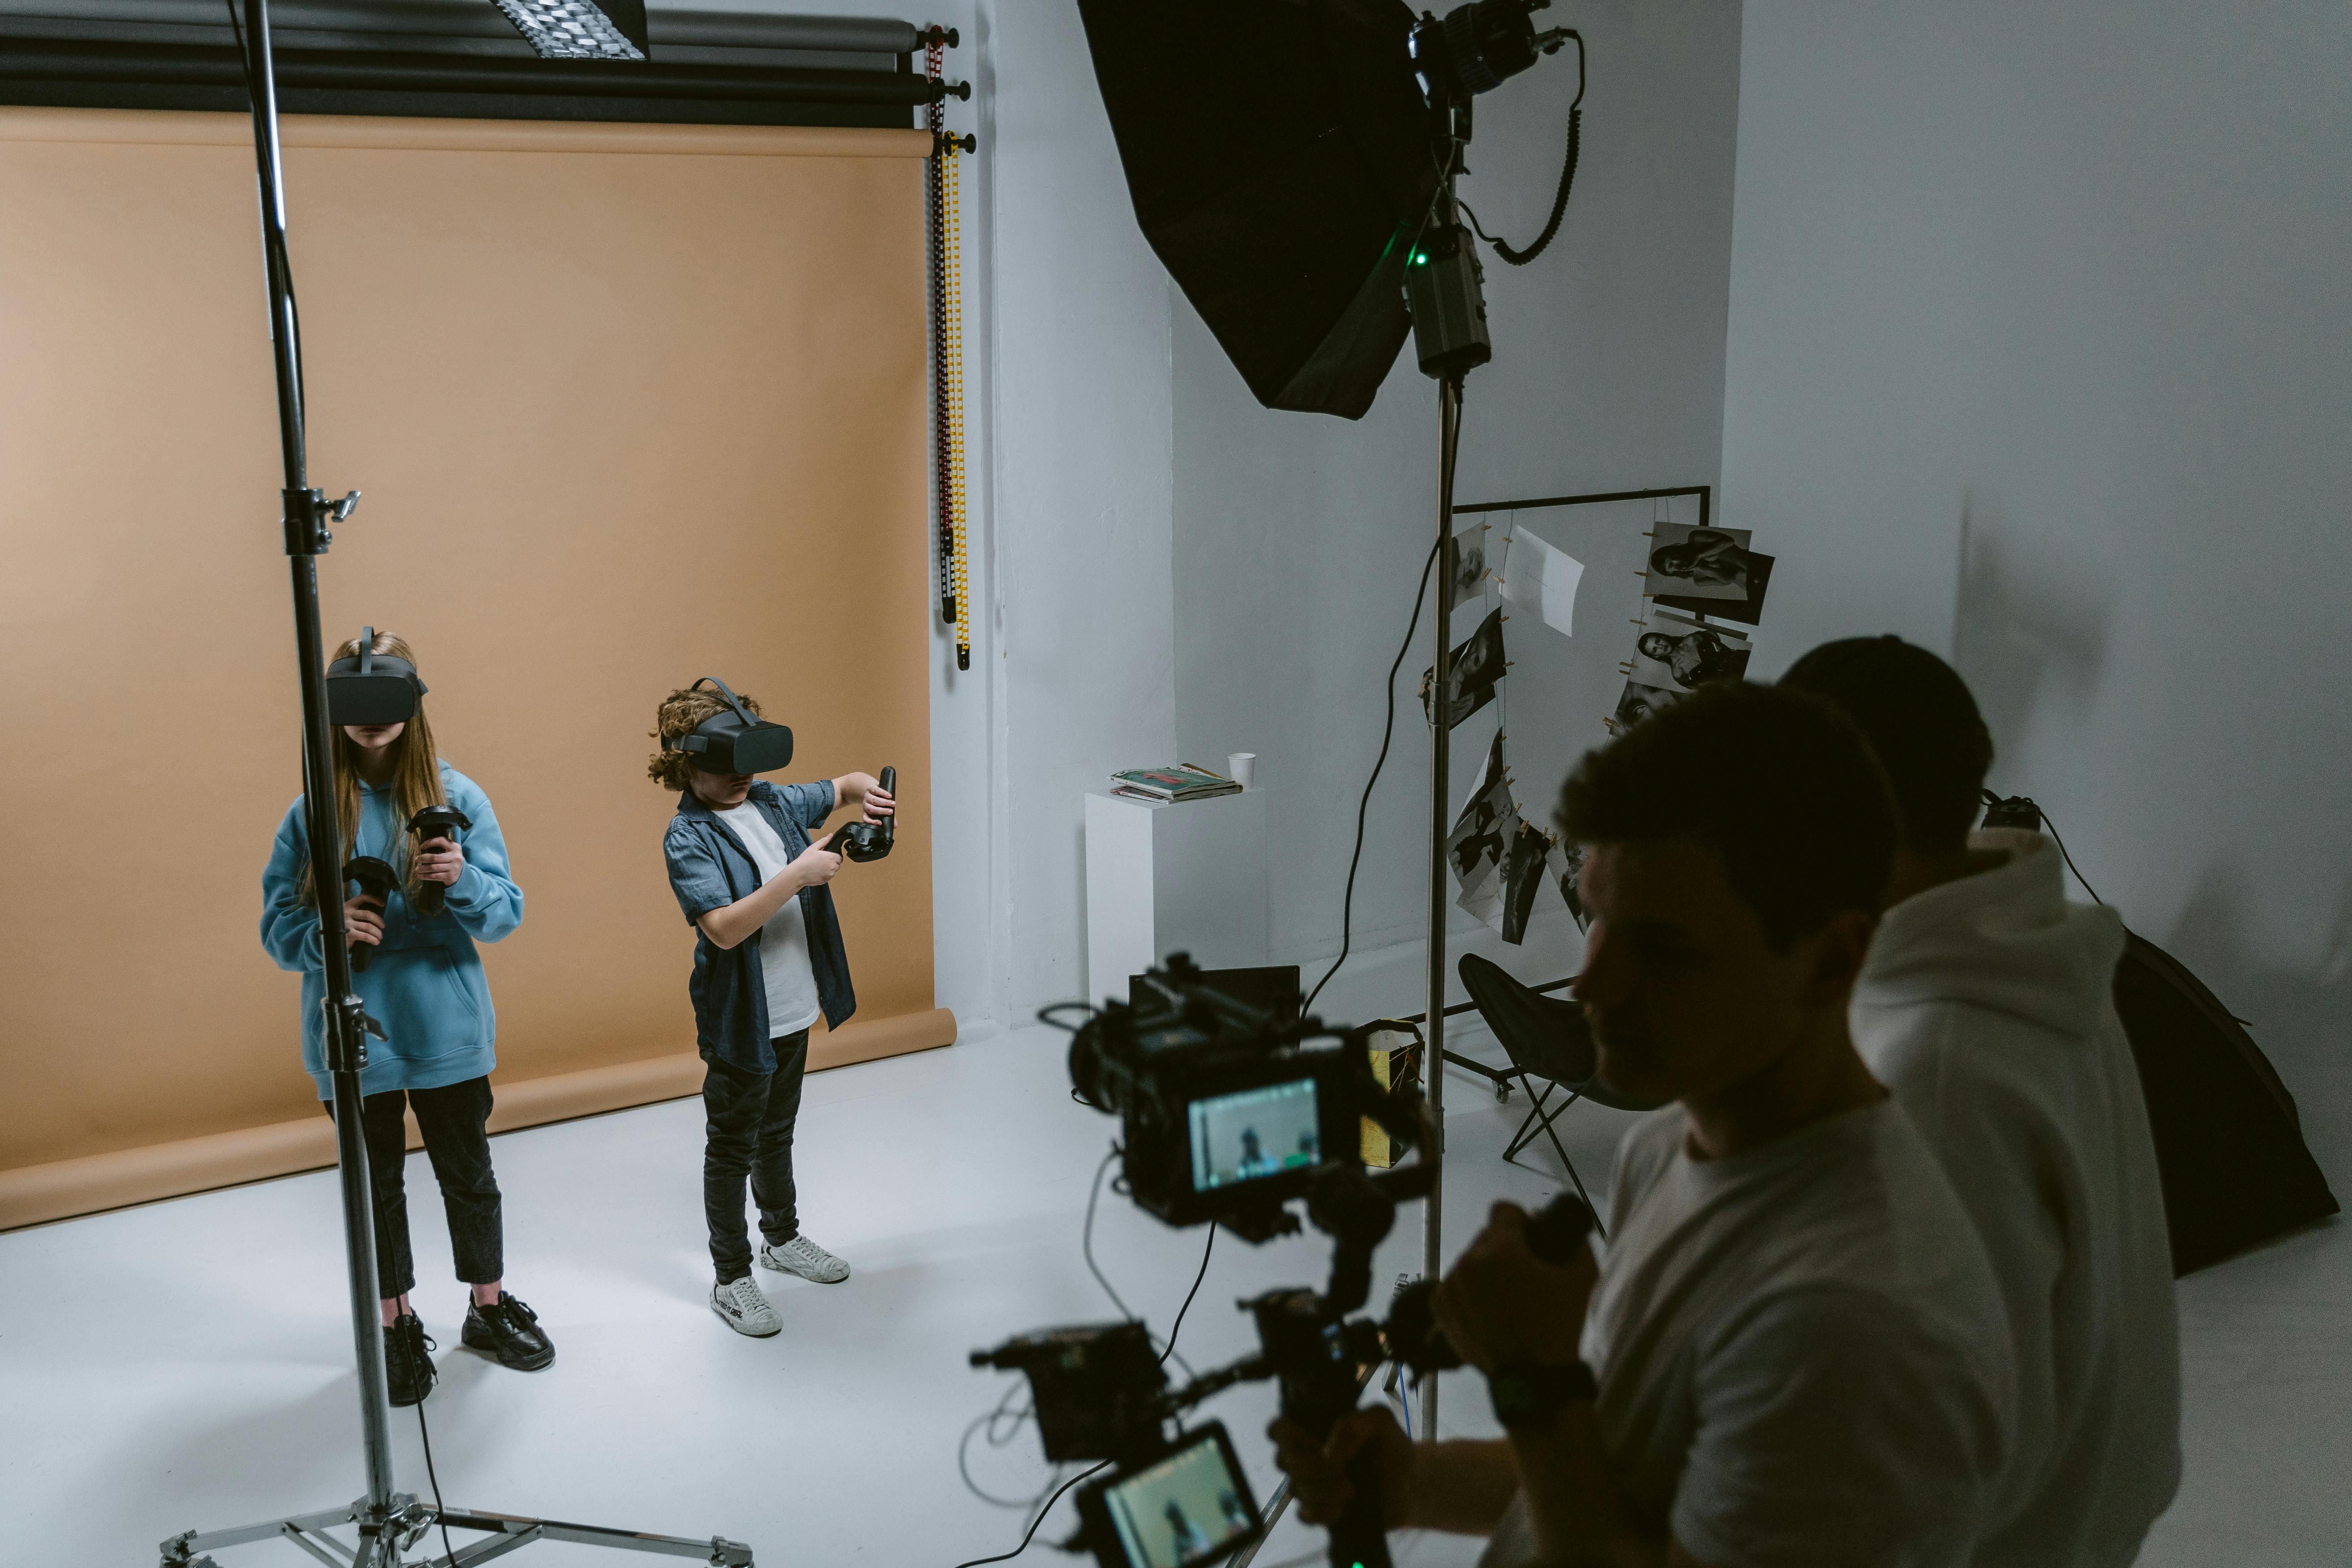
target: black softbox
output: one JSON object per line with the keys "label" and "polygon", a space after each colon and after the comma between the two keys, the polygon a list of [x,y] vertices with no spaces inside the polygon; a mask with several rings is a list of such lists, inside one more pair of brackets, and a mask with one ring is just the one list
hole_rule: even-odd
{"label": "black softbox", "polygon": [[1261,403],[1272,407],[1360,417],[1368,408],[1411,328],[1402,295],[1405,263],[1438,187],[1437,120],[1424,105],[1405,48],[1413,14],[1399,0],[1079,0],[1094,63],[1141,230]]}

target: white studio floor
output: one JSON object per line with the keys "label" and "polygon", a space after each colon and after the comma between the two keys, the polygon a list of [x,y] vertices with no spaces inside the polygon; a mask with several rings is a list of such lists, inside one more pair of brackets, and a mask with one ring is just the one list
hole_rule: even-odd
{"label": "white studio floor", "polygon": [[[787,1328],[766,1342],[738,1338],[710,1315],[698,1194],[699,1106],[690,1100],[500,1136],[495,1145],[507,1206],[509,1284],[540,1311],[560,1351],[549,1372],[517,1374],[455,1346],[463,1301],[423,1155],[408,1167],[425,1323],[442,1345],[443,1382],[426,1405],[444,1497],[455,1505],[752,1543],[761,1565],[866,1563],[938,1568],[1011,1549],[1025,1518],[975,1498],[958,1476],[957,1440],[1013,1380],[969,1367],[966,1353],[1024,1329],[1116,1316],[1079,1254],[1088,1189],[1114,1123],[1067,1099],[1063,1035],[1034,1026],[953,1048],[818,1074],[809,1083],[799,1145],[805,1227],[856,1266],[846,1284],[824,1288],[762,1273]],[[347,1502],[361,1484],[333,1175],[325,1172],[0,1235],[0,1563],[49,1565],[151,1563],[161,1538]],[[2187,1483],[2142,1560],[2149,1564],[2345,1564],[2352,1551],[2352,1229],[2337,1224],[2185,1282],[2181,1293],[2188,1378]],[[1554,1156],[1540,1143],[1514,1169],[1496,1158],[1519,1112],[1458,1071],[1449,1086],[1447,1234],[1457,1247],[1495,1197],[1539,1202],[1560,1184]],[[1320,1281],[1327,1244],[1310,1236],[1255,1249],[1220,1237],[1178,1348],[1202,1370],[1250,1348],[1235,1298],[1278,1282]],[[1171,1233],[1106,1191],[1096,1227],[1097,1259],[1128,1301],[1163,1332],[1199,1266],[1203,1232]],[[1049,1479],[1031,1431],[999,1448],[971,1441],[972,1479],[1003,1497],[1035,1497]],[[1261,1436],[1272,1397],[1255,1386],[1214,1400],[1264,1496],[1273,1479]],[[1568,1116],[1570,1152],[1597,1195],[1622,1117],[1581,1106]],[[1450,1375],[1441,1396],[1443,1431],[1491,1433],[1482,1390]],[[1259,1557],[1262,1567],[1321,1561],[1320,1537],[1287,1521]],[[1400,1539],[1399,1562],[1424,1568],[1472,1562],[1474,1542]],[[393,1413],[400,1485],[426,1490],[414,1412]],[[1381,1259],[1383,1281],[1418,1259],[1419,1210],[1405,1210]],[[267,1542],[222,1552],[222,1568],[307,1563],[289,1543]],[[619,1554],[540,1543],[512,1559],[520,1563],[621,1563]],[[1022,1562],[1064,1562],[1045,1542],[1067,1531],[1065,1504]],[[1494,1043],[1474,1028],[1456,1046],[1495,1060]]]}

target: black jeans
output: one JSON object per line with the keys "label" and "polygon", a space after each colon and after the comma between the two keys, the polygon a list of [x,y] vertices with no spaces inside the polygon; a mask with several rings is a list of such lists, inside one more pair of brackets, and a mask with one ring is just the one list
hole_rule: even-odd
{"label": "black jeans", "polygon": [[751,1275],[752,1257],[745,1215],[745,1179],[760,1209],[761,1233],[770,1245],[782,1246],[798,1235],[793,1162],[793,1137],[806,1067],[809,1032],[803,1030],[772,1042],[778,1066],[772,1074],[756,1074],[709,1058],[702,1093],[706,1109],[704,1194],[710,1250],[719,1283],[726,1284]]}
{"label": "black jeans", "polygon": [[458,1279],[472,1285],[503,1279],[501,1198],[493,1170],[486,1127],[494,1100],[487,1076],[439,1088],[380,1093],[362,1098],[362,1123],[371,1180],[380,1295],[389,1300],[414,1289],[415,1277],[404,1198],[405,1131],[403,1105],[415,1110],[427,1154],[442,1194]]}

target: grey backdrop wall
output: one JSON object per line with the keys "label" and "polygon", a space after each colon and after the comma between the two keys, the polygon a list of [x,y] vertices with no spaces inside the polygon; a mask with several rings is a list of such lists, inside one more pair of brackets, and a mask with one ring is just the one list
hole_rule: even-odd
{"label": "grey backdrop wall", "polygon": [[2009,0],[1897,7],[1854,1],[1750,7],[1744,36],[1724,449],[1727,514],[1784,542],[1759,668],[1777,669],[1822,637],[1892,630],[1952,655],[1980,697],[2001,751],[1993,783],[2047,805],[2083,870],[2136,929],[2178,953],[2246,1019],[2300,1099],[2309,1141],[2339,1186],[2352,1176],[2352,657],[2344,636],[2351,569],[2352,96],[2352,12],[2336,3],[2219,7],[2167,0],[2052,5]]}

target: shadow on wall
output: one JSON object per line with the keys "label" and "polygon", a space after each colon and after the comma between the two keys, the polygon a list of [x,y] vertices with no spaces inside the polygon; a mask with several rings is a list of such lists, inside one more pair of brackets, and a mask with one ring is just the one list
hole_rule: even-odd
{"label": "shadow on wall", "polygon": [[1972,488],[1963,497],[1952,661],[1970,688],[2000,747],[2010,755],[2021,751],[2031,719],[2048,705],[2087,712],[2105,664],[2111,590],[2063,567],[2052,552],[2036,559],[2016,542],[2020,535],[2002,503]]}
{"label": "shadow on wall", "polygon": [[2329,1181],[2339,1191],[2352,1175],[2352,883],[2347,883],[2336,900],[2322,958],[2307,970],[2281,969],[2249,949],[2241,933],[2250,928],[2239,879],[2224,869],[2207,869],[2163,945],[2201,978],[2225,1007],[2242,1020],[2296,1100],[2304,1138]]}

